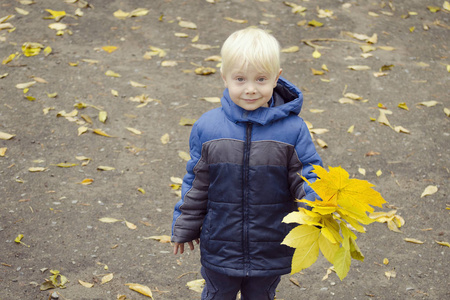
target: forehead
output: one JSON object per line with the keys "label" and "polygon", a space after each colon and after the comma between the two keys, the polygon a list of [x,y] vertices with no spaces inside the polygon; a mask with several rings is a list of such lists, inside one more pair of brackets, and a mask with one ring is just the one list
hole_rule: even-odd
{"label": "forehead", "polygon": [[262,75],[268,76],[272,75],[268,71],[263,69],[263,68],[247,63],[246,64],[242,64],[236,63],[229,69],[229,73],[232,75],[239,74],[243,74]]}

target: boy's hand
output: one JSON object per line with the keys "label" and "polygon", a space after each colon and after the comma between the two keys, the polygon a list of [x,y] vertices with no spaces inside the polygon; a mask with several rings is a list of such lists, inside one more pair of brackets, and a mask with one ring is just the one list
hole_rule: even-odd
{"label": "boy's hand", "polygon": [[[173,252],[175,256],[178,252],[178,248],[180,250],[180,254],[184,253],[184,243],[177,243],[175,242],[174,246],[174,250]],[[190,250],[194,250],[194,245],[192,241],[188,242],[188,243]],[[199,239],[195,239],[195,241],[198,245],[199,243]]]}

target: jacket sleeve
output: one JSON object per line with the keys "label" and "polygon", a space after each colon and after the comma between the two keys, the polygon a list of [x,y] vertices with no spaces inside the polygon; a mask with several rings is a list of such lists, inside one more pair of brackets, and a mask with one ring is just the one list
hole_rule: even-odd
{"label": "jacket sleeve", "polygon": [[184,177],[182,185],[182,195],[181,199],[175,206],[173,215],[172,232],[172,242],[184,243],[199,238],[201,228],[207,207],[209,180],[209,173],[208,166],[202,154],[202,145],[199,138],[197,122],[192,129],[189,142],[191,159],[188,162],[186,167],[187,173]]}
{"label": "jacket sleeve", "polygon": [[[322,161],[316,150],[309,131],[304,121],[302,119],[302,125],[296,142],[295,149],[290,162],[289,171],[289,182],[292,195],[297,199],[306,199],[312,201],[316,199],[320,199],[318,196],[301,177],[301,176],[305,177],[308,181],[313,182],[317,179],[317,175],[311,172],[313,169],[313,165],[318,165],[322,166]],[[306,207],[305,203],[298,203],[298,207]]]}

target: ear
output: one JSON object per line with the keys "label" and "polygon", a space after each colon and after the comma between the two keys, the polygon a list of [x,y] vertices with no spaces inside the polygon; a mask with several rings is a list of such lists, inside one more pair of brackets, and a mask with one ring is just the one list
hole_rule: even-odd
{"label": "ear", "polygon": [[280,77],[282,73],[282,69],[280,67],[280,69],[277,76],[276,77],[274,84],[274,89],[277,85],[277,81],[278,83],[279,77]]}
{"label": "ear", "polygon": [[224,83],[225,88],[229,87],[227,86],[227,82],[225,77],[223,73],[222,72],[221,70],[221,77]]}

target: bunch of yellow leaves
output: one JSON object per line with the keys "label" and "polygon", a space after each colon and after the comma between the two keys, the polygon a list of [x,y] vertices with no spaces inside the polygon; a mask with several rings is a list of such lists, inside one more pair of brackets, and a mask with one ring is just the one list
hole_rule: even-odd
{"label": "bunch of yellow leaves", "polygon": [[375,186],[364,180],[350,179],[347,171],[340,167],[329,167],[329,172],[320,166],[315,165],[313,171],[319,178],[311,184],[306,178],[302,177],[322,200],[311,201],[304,199],[298,201],[307,204],[311,209],[302,208],[289,214],[283,219],[283,223],[296,223],[301,224],[290,231],[282,243],[296,249],[292,261],[291,275],[311,266],[317,260],[320,250],[326,259],[333,265],[338,276],[342,280],[346,277],[351,265],[351,258],[363,261],[364,257],[355,241],[358,237],[349,229],[351,228],[359,232],[365,232],[365,228],[361,224],[367,225],[375,221],[367,216],[367,212],[371,213],[375,210],[371,206],[381,207],[386,202],[378,192],[371,188]]}

